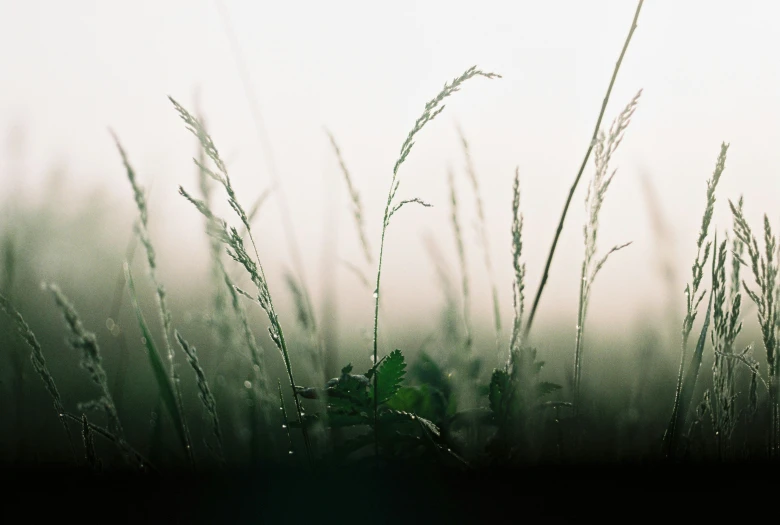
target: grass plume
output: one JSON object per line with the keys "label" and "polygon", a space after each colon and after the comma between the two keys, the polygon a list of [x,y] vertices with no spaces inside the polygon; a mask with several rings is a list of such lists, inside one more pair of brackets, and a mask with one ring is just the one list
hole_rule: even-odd
{"label": "grass plume", "polygon": [[525,263],[521,262],[523,246],[522,234],[523,224],[523,217],[520,211],[520,195],[519,166],[515,171],[513,186],[512,213],[513,220],[511,229],[512,239],[512,257],[514,277],[513,284],[513,309],[514,313],[511,338],[507,359],[508,363],[513,352],[519,351],[522,346],[522,325],[525,297],[524,293],[526,268]]}
{"label": "grass plume", "polygon": [[[685,289],[686,305],[686,312],[683,320],[681,334],[682,338],[681,347],[681,354],[671,419],[663,441],[663,453],[665,457],[672,458],[676,453],[679,435],[683,430],[679,428],[681,418],[684,422],[688,407],[681,404],[685,375],[685,360],[689,339],[698,310],[699,306],[705,295],[706,291],[699,292],[704,271],[704,267],[708,259],[712,245],[711,240],[705,244],[714,210],[716,188],[725,169],[726,158],[729,145],[724,142],[721,147],[712,177],[707,181],[706,202],[698,237],[697,238],[697,255],[691,268],[692,276],[691,282],[687,284]],[[707,312],[707,321],[709,321],[709,306]]]}
{"label": "grass plume", "polygon": [[[426,104],[423,112],[417,120],[402,144],[398,158],[395,162],[383,218],[376,278],[373,339],[373,363],[378,363],[379,308],[381,292],[381,274],[386,234],[392,215],[401,209],[405,204],[416,203],[429,206],[418,198],[409,199],[397,202],[395,198],[400,185],[399,172],[401,165],[405,162],[412,150],[416,136],[424,127],[443,111],[445,107],[442,103],[446,98],[457,92],[464,83],[472,78],[480,76],[490,79],[501,78],[498,74],[482,71],[473,66],[444,86],[443,89],[432,99]],[[375,374],[373,383],[374,395],[374,407],[375,453],[378,457],[378,426],[377,378]]]}
{"label": "grass plume", "polygon": [[247,214],[239,203],[226,168],[212,139],[200,122],[175,100],[169,97],[172,103],[189,130],[198,138],[206,154],[217,168],[216,172],[195,160],[204,173],[222,185],[228,196],[228,202],[246,229],[255,255],[254,261],[247,252],[243,240],[235,227],[229,227],[225,220],[214,215],[207,204],[193,197],[180,187],[179,192],[207,218],[211,227],[210,233],[227,246],[228,255],[245,268],[257,290],[257,296],[253,298],[266,313],[271,325],[268,330],[272,340],[282,354],[295,402],[298,420],[301,425],[307,452],[307,457],[311,458],[310,442],[307,429],[302,423],[302,408],[297,393],[288,349],[283,330],[274,306]]}
{"label": "grass plume", "polygon": [[584,327],[592,287],[598,273],[611,255],[629,245],[630,243],[614,246],[600,259],[596,260],[597,242],[599,226],[599,215],[608,189],[616,173],[616,169],[609,172],[609,163],[623,139],[625,131],[635,111],[641,94],[641,89],[613,122],[608,133],[600,132],[595,148],[594,160],[596,171],[587,192],[585,201],[587,212],[587,220],[583,230],[585,249],[585,255],[582,263],[575,346],[574,369],[574,400],[575,410],[579,413],[581,406],[580,400],[581,390],[583,341]]}
{"label": "grass plume", "polygon": [[764,242],[764,251],[760,250],[757,240],[744,216],[741,206],[736,206],[730,201],[730,206],[734,219],[734,233],[745,246],[748,254],[748,261],[742,259],[741,263],[748,267],[752,272],[757,290],[749,287],[745,281],[742,282],[745,292],[756,305],[758,310],[758,320],[766,353],[768,371],[770,424],[769,454],[774,458],[780,457],[780,415],[779,398],[780,380],[777,359],[780,324],[780,314],[777,303],[780,269],[780,262],[777,256],[778,241],[773,233],[767,214],[763,216]]}
{"label": "grass plume", "polygon": [[172,316],[167,304],[167,295],[164,287],[157,276],[157,269],[156,252],[150,238],[148,230],[148,205],[145,192],[138,182],[135,171],[130,164],[127,155],[116,134],[111,130],[112,136],[119,152],[129,181],[131,185],[139,214],[139,219],[135,227],[139,240],[146,250],[149,275],[156,290],[157,305],[163,333],[163,340],[167,356],[169,377],[178,408],[177,408],[179,423],[182,427],[181,434],[185,440],[185,450],[188,455],[191,464],[194,465],[194,461],[186,420],[181,402],[180,381],[176,367],[174,350],[171,343],[172,323]]}

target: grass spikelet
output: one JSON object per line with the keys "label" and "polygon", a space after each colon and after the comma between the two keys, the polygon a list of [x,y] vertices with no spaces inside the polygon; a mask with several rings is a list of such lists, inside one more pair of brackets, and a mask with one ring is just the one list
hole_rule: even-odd
{"label": "grass spikelet", "polygon": [[53,284],[47,284],[46,288],[53,294],[55,302],[61,311],[71,335],[68,341],[71,347],[77,351],[81,351],[81,356],[80,366],[89,373],[92,380],[100,389],[102,397],[98,405],[104,408],[109,424],[109,430],[121,438],[125,435],[109,388],[107,375],[102,365],[102,358],[95,334],[85,329],[74,307],[58,286]]}
{"label": "grass spikelet", "polygon": [[340,149],[332,133],[327,128],[325,131],[328,136],[346,183],[352,206],[352,212],[355,224],[365,259],[368,264],[373,264],[373,259],[367,237],[363,212],[363,208],[359,194],[354,186],[351,176],[347,168]]}
{"label": "grass spikelet", "polygon": [[464,154],[466,166],[466,173],[470,182],[475,201],[477,213],[479,238],[484,257],[484,262],[490,283],[493,306],[493,313],[496,342],[496,351],[500,353],[500,345],[502,328],[501,323],[500,309],[497,286],[491,260],[484,206],[480,190],[477,176],[470,150],[469,144],[460,126],[456,126],[456,130],[459,136]]}
{"label": "grass spikelet", "polygon": [[212,430],[217,443],[216,454],[220,463],[224,463],[224,452],[222,432],[216,405],[216,401],[211,391],[203,369],[200,364],[195,347],[190,345],[180,334],[176,329],[174,335],[179,345],[186,355],[189,363],[193,370],[196,376],[196,380],[199,392],[199,397],[211,420]]}
{"label": "grass spikelet", "polygon": [[[204,173],[221,184],[228,195],[228,202],[246,229],[255,255],[254,261],[247,253],[243,239],[235,227],[230,226],[222,219],[215,216],[206,203],[191,196],[180,186],[178,192],[194,205],[208,219],[210,224],[216,226],[210,233],[227,245],[228,255],[245,268],[257,290],[256,301],[266,313],[270,322],[269,333],[272,340],[282,354],[295,402],[298,419],[302,429],[308,457],[311,461],[311,447],[307,428],[302,423],[302,408],[297,393],[288,350],[282,327],[275,309],[249,221],[248,217],[238,200],[225,166],[211,138],[198,120],[173,99],[169,98],[187,127],[199,140],[206,154],[214,163],[218,171],[216,173],[195,160]],[[311,308],[307,308],[311,316]]]}
{"label": "grass spikelet", "polygon": [[507,358],[508,363],[513,352],[519,351],[522,344],[522,321],[524,310],[524,295],[526,266],[521,261],[523,245],[522,239],[523,217],[520,210],[519,166],[515,171],[513,186],[512,215],[513,219],[511,231],[512,235],[512,250],[514,275],[513,286],[513,306],[514,314],[512,332],[509,351]]}
{"label": "grass spikelet", "polygon": [[685,416],[686,408],[681,406],[681,395],[684,384],[685,360],[689,338],[700,304],[707,291],[698,292],[702,280],[704,268],[709,256],[712,242],[704,242],[707,238],[714,209],[716,188],[725,169],[725,163],[729,145],[724,142],[721,147],[712,177],[707,181],[706,202],[699,234],[697,238],[697,254],[692,267],[692,281],[686,285],[685,291],[686,303],[686,313],[683,320],[681,334],[682,338],[681,347],[681,354],[672,413],[663,441],[663,455],[668,458],[673,458],[676,453],[677,442],[682,430],[677,423]]}
{"label": "grass spikelet", "polygon": [[18,333],[31,349],[31,359],[34,369],[43,382],[53,401],[54,407],[66,434],[71,452],[74,460],[77,458],[76,450],[71,431],[64,418],[65,411],[60,394],[53,377],[48,368],[40,344],[31,329],[22,316],[15,308],[5,296],[0,293],[0,309],[2,309],[14,324]]}
{"label": "grass spikelet", "polygon": [[602,258],[596,260],[597,241],[599,225],[599,215],[609,186],[617,170],[609,171],[609,162],[622,141],[626,129],[635,111],[642,91],[640,90],[613,122],[608,134],[600,133],[595,147],[594,160],[596,171],[587,192],[585,201],[587,212],[587,221],[583,229],[585,252],[581,273],[578,315],[576,330],[574,369],[574,398],[575,410],[579,413],[582,372],[582,350],[584,327],[591,289],[597,275],[612,253],[627,247],[630,243],[612,247]]}
{"label": "grass spikelet", "polygon": [[758,320],[766,353],[769,383],[769,405],[771,426],[769,448],[771,457],[780,457],[780,374],[777,359],[780,319],[777,303],[778,277],[780,273],[780,262],[777,258],[777,240],[773,233],[767,215],[764,215],[764,252],[760,250],[757,240],[745,218],[741,206],[737,207],[730,201],[731,210],[734,217],[734,233],[746,247],[749,261],[741,261],[751,269],[758,290],[751,289],[744,280],[742,283],[745,291],[758,308]]}
{"label": "grass spikelet", "polygon": [[464,348],[467,355],[471,355],[473,342],[473,332],[471,320],[470,303],[470,291],[467,265],[462,233],[458,215],[458,204],[453,171],[449,169],[448,174],[448,181],[450,192],[451,214],[450,214],[453,231],[460,268],[461,277],[462,309],[463,323],[465,334],[465,339]]}
{"label": "grass spikelet", "polygon": [[[398,158],[395,162],[383,218],[376,278],[373,339],[373,362],[378,364],[378,332],[381,274],[384,251],[385,238],[391,217],[407,203],[416,203],[426,206],[430,206],[418,198],[408,199],[397,203],[395,198],[400,184],[398,176],[400,166],[405,162],[412,150],[416,135],[431,121],[442,112],[445,106],[441,104],[445,99],[460,89],[465,82],[474,77],[481,76],[489,79],[500,78],[500,75],[480,70],[473,66],[444,86],[443,89],[432,99],[426,104],[422,115],[418,118],[402,144]],[[375,453],[377,457],[379,452],[378,439],[379,428],[377,415],[378,409],[377,396],[377,377],[375,374],[373,383],[374,403],[374,413]]]}

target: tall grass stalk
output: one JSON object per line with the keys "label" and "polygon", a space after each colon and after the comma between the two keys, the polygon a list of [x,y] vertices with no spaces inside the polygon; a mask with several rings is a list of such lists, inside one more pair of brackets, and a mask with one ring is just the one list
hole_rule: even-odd
{"label": "tall grass stalk", "polygon": [[60,394],[53,377],[49,370],[41,347],[37,339],[31,329],[22,316],[15,308],[5,296],[0,293],[0,307],[11,320],[14,324],[18,333],[31,349],[31,359],[34,369],[43,382],[53,401],[54,406],[67,437],[72,456],[76,461],[77,455],[71,431],[64,417],[65,411]]}
{"label": "tall grass stalk", "polygon": [[94,402],[95,407],[105,412],[109,423],[109,429],[121,439],[124,439],[124,433],[112,395],[109,388],[107,375],[102,365],[102,358],[95,334],[85,329],[74,307],[57,285],[47,283],[46,288],[53,294],[55,302],[60,309],[71,334],[69,341],[74,350],[81,351],[82,355],[80,366],[88,372],[92,380],[101,391],[102,397]]}
{"label": "tall grass stalk", "polygon": [[191,196],[180,185],[179,190],[180,194],[193,204],[209,221],[210,233],[227,246],[228,255],[245,268],[257,290],[257,295],[254,299],[266,313],[271,325],[268,330],[272,340],[281,352],[294,398],[298,420],[301,426],[308,457],[311,461],[310,439],[307,427],[303,424],[302,409],[296,388],[288,349],[283,330],[274,306],[266,277],[260,260],[259,253],[246,212],[239,202],[226,168],[210,136],[199,121],[174,99],[169,97],[172,103],[189,130],[198,138],[206,154],[217,168],[216,172],[194,160],[209,177],[221,184],[228,196],[228,202],[246,229],[254,252],[254,261],[247,252],[243,240],[235,227],[229,227],[224,219],[217,217],[205,203]]}
{"label": "tall grass stalk", "polygon": [[450,168],[448,171],[448,181],[450,192],[451,213],[450,214],[460,269],[461,277],[462,309],[463,324],[465,333],[464,349],[467,357],[471,356],[473,344],[473,331],[471,319],[470,296],[470,290],[466,257],[461,226],[458,214],[458,202],[453,172]]}
{"label": "tall grass stalk", "polygon": [[[495,276],[492,265],[487,230],[487,222],[485,217],[484,206],[480,190],[476,171],[468,142],[460,126],[456,125],[456,129],[459,136],[464,154],[466,165],[466,172],[471,185],[472,191],[474,196],[478,220],[477,224],[480,242],[482,246],[484,258],[484,262],[490,284],[493,310],[494,325],[496,344],[496,350],[500,355],[501,351],[501,336],[502,328],[498,292]],[[498,359],[501,360],[501,354]]]}
{"label": "tall grass stalk", "polygon": [[549,277],[549,273],[553,258],[563,227],[567,213],[575,192],[597,140],[604,114],[619,70],[631,39],[637,27],[637,23],[644,0],[639,0],[631,26],[623,47],[615,66],[606,94],[603,100],[600,112],[589,145],[574,181],[569,191],[553,240],[545,265],[542,277],[534,299],[524,331],[524,339],[528,337],[535,318],[542,293]]}
{"label": "tall grass stalk", "polygon": [[139,219],[135,226],[139,241],[144,247],[146,253],[150,278],[156,290],[157,305],[163,333],[163,339],[168,361],[168,372],[175,399],[178,406],[179,422],[182,426],[181,434],[185,440],[185,450],[192,466],[194,466],[194,459],[185,416],[181,400],[180,381],[176,367],[174,349],[171,343],[172,323],[172,316],[167,304],[167,295],[164,287],[157,276],[157,259],[155,250],[148,232],[148,205],[146,193],[138,182],[135,171],[130,164],[126,153],[114,131],[109,130],[113,137],[125,168],[128,179],[131,185],[139,214]]}
{"label": "tall grass stalk", "polygon": [[585,254],[581,269],[580,289],[575,341],[574,364],[574,400],[575,410],[578,415],[582,406],[580,402],[582,371],[582,354],[584,327],[591,290],[596,276],[611,255],[629,245],[630,243],[614,246],[600,259],[596,259],[598,229],[599,229],[599,216],[606,194],[617,170],[609,171],[609,163],[623,139],[625,131],[635,111],[642,91],[640,90],[613,122],[607,135],[600,131],[595,148],[594,160],[596,171],[587,192],[585,200],[587,215],[587,221],[583,230],[585,249]]}
{"label": "tall grass stalk", "polygon": [[[703,275],[704,267],[708,259],[712,245],[711,240],[705,244],[708,234],[714,210],[715,198],[715,191],[724,170],[727,153],[729,145],[723,142],[721,148],[712,177],[707,181],[706,204],[697,241],[697,254],[691,269],[692,273],[692,280],[685,287],[686,312],[683,320],[681,334],[682,338],[680,362],[678,372],[672,414],[663,442],[663,455],[668,458],[674,457],[679,436],[682,430],[679,426],[679,421],[685,418],[688,406],[681,406],[685,367],[685,360],[689,339],[698,310],[699,306],[705,295],[706,291],[699,292]],[[706,314],[709,320],[709,307]]]}
{"label": "tall grass stalk", "polygon": [[[450,83],[445,83],[444,88],[432,99],[426,104],[422,115],[418,118],[401,147],[399,156],[395,163],[383,217],[376,279],[374,315],[373,342],[373,363],[378,364],[379,307],[381,292],[380,288],[385,239],[386,233],[392,216],[407,204],[415,203],[425,206],[431,206],[418,198],[397,201],[395,197],[400,184],[398,177],[400,167],[407,159],[414,145],[414,139],[424,126],[441,113],[445,107],[442,103],[445,99],[460,89],[461,85],[468,80],[477,76],[481,76],[490,79],[501,77],[497,74],[479,70],[474,65]],[[378,435],[378,420],[377,373],[373,380],[374,413],[375,455],[379,456]]]}
{"label": "tall grass stalk", "polygon": [[764,214],[764,249],[762,253],[748,223],[744,217],[742,208],[736,206],[730,201],[731,210],[734,217],[734,233],[746,247],[749,261],[740,261],[751,269],[758,291],[749,287],[745,281],[742,282],[745,292],[758,307],[758,320],[767,357],[769,392],[769,416],[770,424],[769,447],[770,457],[777,459],[780,455],[780,408],[779,404],[780,374],[777,360],[778,344],[780,337],[780,312],[777,301],[780,270],[780,261],[776,253],[778,246],[777,240],[772,231],[768,217]]}

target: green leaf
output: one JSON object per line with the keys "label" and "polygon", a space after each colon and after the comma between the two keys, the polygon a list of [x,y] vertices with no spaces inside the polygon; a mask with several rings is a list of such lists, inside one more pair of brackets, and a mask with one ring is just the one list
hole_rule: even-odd
{"label": "green leaf", "polygon": [[418,412],[420,408],[425,402],[424,398],[425,396],[419,388],[411,387],[401,387],[396,393],[387,403],[387,407],[394,410],[410,412]]}
{"label": "green leaf", "polygon": [[131,272],[127,263],[124,263],[124,270],[130,299],[143,335],[143,341],[163,402],[174,421],[178,436],[186,453],[187,442],[183,417],[180,412],[174,391],[161,357],[154,342],[151,332],[146,323],[138,301]]}
{"label": "green leaf", "polygon": [[388,355],[382,364],[377,370],[377,398],[379,403],[384,403],[393,397],[399,389],[404,378],[406,365],[403,355],[400,350],[396,349]]}
{"label": "green leaf", "polygon": [[536,391],[537,397],[542,397],[558,390],[562,388],[561,385],[549,382],[539,382],[536,387]]}

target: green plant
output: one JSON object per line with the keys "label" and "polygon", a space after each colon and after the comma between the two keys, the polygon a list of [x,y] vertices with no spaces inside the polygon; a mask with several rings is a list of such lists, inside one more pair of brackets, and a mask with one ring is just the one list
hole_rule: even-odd
{"label": "green plant", "polygon": [[[444,88],[432,99],[426,104],[422,115],[418,118],[401,147],[400,154],[394,165],[390,187],[387,198],[383,217],[376,280],[376,287],[374,291],[375,304],[374,312],[373,347],[373,362],[377,364],[378,354],[379,309],[381,292],[380,288],[386,233],[392,216],[400,210],[404,205],[414,203],[426,206],[431,206],[418,198],[414,198],[397,201],[396,196],[400,183],[399,176],[399,169],[411,152],[416,135],[431,121],[443,111],[442,101],[460,89],[461,85],[470,79],[479,76],[492,79],[501,77],[494,73],[487,73],[473,66],[449,83],[445,83]],[[378,377],[374,376],[374,405],[375,433],[378,436],[378,404],[377,399]],[[379,452],[378,437],[375,441],[375,450],[377,457]]]}

